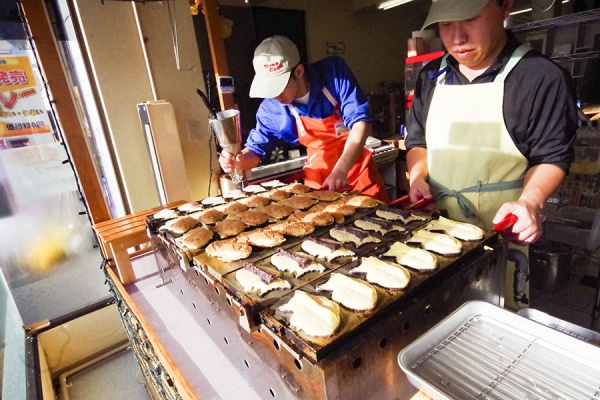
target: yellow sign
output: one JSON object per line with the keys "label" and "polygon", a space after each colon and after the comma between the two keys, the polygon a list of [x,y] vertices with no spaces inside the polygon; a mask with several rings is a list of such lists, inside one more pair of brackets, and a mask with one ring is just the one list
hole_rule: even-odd
{"label": "yellow sign", "polygon": [[44,89],[38,86],[35,77],[31,64],[27,56],[0,56],[0,138],[52,132],[50,120],[42,95]]}

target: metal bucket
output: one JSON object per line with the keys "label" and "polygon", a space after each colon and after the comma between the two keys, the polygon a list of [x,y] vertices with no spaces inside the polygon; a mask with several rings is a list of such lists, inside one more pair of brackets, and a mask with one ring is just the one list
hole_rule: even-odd
{"label": "metal bucket", "polygon": [[570,267],[571,257],[570,252],[564,247],[559,245],[537,244],[531,245],[529,251],[530,265],[530,285],[535,288],[550,291],[554,291],[558,289],[568,280]]}

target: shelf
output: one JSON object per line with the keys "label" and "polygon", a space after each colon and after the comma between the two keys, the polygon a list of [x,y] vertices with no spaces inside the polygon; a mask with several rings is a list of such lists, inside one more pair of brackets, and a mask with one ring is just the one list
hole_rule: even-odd
{"label": "shelf", "polygon": [[588,22],[600,19],[600,9],[593,9],[585,11],[548,19],[521,24],[512,27],[508,27],[509,30],[513,32],[520,32],[540,30],[569,25]]}
{"label": "shelf", "polygon": [[562,56],[552,57],[550,58],[558,63],[562,62],[575,61],[590,59],[596,58],[600,58],[600,51],[590,51],[586,52],[578,53]]}

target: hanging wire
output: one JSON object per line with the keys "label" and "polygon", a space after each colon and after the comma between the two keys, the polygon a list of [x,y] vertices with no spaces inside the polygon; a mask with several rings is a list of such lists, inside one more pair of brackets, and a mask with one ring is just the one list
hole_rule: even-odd
{"label": "hanging wire", "polygon": [[54,124],[55,131],[58,135],[60,142],[65,150],[65,152],[67,159],[63,163],[68,162],[73,173],[79,197],[85,209],[85,213],[92,227],[93,223],[85,197],[83,196],[83,192],[68,149],[54,106],[55,100],[52,99],[49,88],[49,84],[41,68],[39,68],[41,65],[36,49],[34,38],[25,19],[23,7],[21,1],[18,1],[17,6],[19,17],[23,25],[37,65],[49,105],[53,120],[57,123]]}

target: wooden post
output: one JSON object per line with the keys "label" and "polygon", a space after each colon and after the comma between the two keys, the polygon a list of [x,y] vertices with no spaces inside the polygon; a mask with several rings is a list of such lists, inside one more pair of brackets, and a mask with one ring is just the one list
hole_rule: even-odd
{"label": "wooden post", "polygon": [[[195,0],[196,4],[203,7],[202,9],[206,23],[208,35],[216,81],[218,82],[220,76],[230,76],[227,59],[221,28],[221,20],[219,16],[217,0]],[[222,110],[233,109],[234,105],[233,94],[226,94],[219,92],[219,97]]]}

